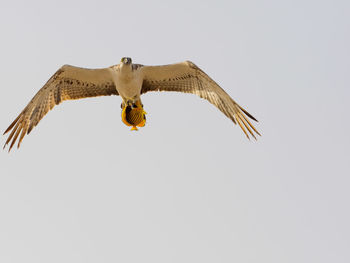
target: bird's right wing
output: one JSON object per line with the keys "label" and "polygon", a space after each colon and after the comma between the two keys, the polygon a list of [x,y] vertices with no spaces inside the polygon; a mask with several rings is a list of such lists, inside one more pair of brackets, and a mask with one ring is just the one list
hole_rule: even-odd
{"label": "bird's right wing", "polygon": [[73,100],[91,97],[115,95],[119,95],[112,79],[112,68],[94,69],[88,69],[76,67],[68,65],[64,65],[57,71],[37,93],[19,115],[11,124],[4,133],[11,132],[3,148],[12,140],[9,150],[10,151],[19,136],[18,148],[20,146],[21,142],[25,135],[30,133],[31,131],[48,112],[55,106],[66,100]]}
{"label": "bird's right wing", "polygon": [[203,71],[193,63],[189,61],[184,62],[169,65],[157,66],[143,66],[141,69],[143,73],[143,84],[141,93],[145,93],[151,91],[172,91],[196,94],[196,95],[207,100],[218,108],[223,113],[235,123],[238,123],[241,128],[249,139],[248,131],[256,139],[254,132],[259,135],[260,134],[248,119],[248,117],[257,122],[255,118],[239,105],[213,80]]}

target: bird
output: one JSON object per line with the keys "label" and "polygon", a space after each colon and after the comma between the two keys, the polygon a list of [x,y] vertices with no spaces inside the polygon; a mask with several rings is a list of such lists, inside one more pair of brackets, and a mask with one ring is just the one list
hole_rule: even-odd
{"label": "bird", "polygon": [[256,139],[256,135],[262,136],[248,119],[259,121],[238,104],[211,78],[202,70],[191,61],[186,61],[173,64],[154,66],[149,66],[133,63],[131,57],[122,57],[119,64],[106,68],[90,69],[68,65],[64,65],[56,71],[41,89],[35,95],[27,105],[5,131],[3,135],[10,133],[4,145],[3,150],[10,143],[9,152],[18,139],[17,149],[19,148],[25,135],[30,133],[45,115],[57,105],[66,100],[74,100],[92,97],[118,95],[122,97],[122,121],[133,130],[145,126],[146,116],[140,96],[150,91],[166,91],[192,93],[208,101],[215,106],[235,124],[238,124],[248,139],[250,139],[250,135]]}

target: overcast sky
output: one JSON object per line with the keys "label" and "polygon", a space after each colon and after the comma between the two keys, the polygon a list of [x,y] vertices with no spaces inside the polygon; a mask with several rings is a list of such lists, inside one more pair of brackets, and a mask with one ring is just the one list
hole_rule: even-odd
{"label": "overcast sky", "polygon": [[[271,263],[350,262],[350,213],[349,209],[350,141],[349,107],[350,89],[350,1],[295,0],[275,1],[100,1],[2,1],[0,11],[0,65],[1,75],[0,128],[3,132],[53,73],[63,64],[92,68],[105,67],[119,63],[121,57],[130,56],[136,64],[155,65],[190,60],[197,64],[237,101],[260,121],[255,127],[263,134],[256,142],[247,140],[241,130],[212,105],[194,95],[169,93],[150,93],[143,96],[143,104],[148,114],[146,126],[133,133],[120,119],[120,97],[105,97],[65,102],[53,109],[23,141],[21,149],[0,152],[0,263],[95,262],[189,262],[262,262]],[[4,144],[6,137],[2,136],[0,142]]]}

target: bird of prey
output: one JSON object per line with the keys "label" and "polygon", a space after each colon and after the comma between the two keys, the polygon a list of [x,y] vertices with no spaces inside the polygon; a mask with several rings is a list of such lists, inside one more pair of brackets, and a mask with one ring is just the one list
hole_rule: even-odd
{"label": "bird of prey", "polygon": [[213,80],[209,76],[193,63],[189,61],[167,65],[157,66],[146,66],[138,64],[133,64],[131,58],[127,57],[123,57],[119,64],[107,68],[97,69],[89,69],[66,65],[62,66],[47,82],[37,93],[19,115],[6,130],[4,134],[11,132],[4,146],[10,143],[9,152],[18,138],[18,143],[17,147],[18,149],[25,135],[30,133],[43,117],[55,106],[66,100],[73,100],[91,97],[116,95],[120,95],[122,99],[122,118],[123,122],[134,130],[145,125],[146,119],[140,96],[146,92],[155,91],[171,91],[189,93],[195,94],[207,100],[214,105],[223,113],[237,125],[237,122],[249,140],[249,134],[256,139],[255,133],[261,135],[251,123],[248,118],[257,121],[254,117],[239,105]]}

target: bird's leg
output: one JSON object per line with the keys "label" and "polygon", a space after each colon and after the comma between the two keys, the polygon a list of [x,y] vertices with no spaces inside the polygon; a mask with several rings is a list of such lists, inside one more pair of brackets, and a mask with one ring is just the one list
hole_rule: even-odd
{"label": "bird's leg", "polygon": [[137,101],[133,100],[127,100],[126,105],[131,107],[132,108],[137,108],[138,106],[138,105]]}
{"label": "bird's leg", "polygon": [[130,106],[131,107],[135,104],[133,100],[127,100],[126,102],[126,106]]}

